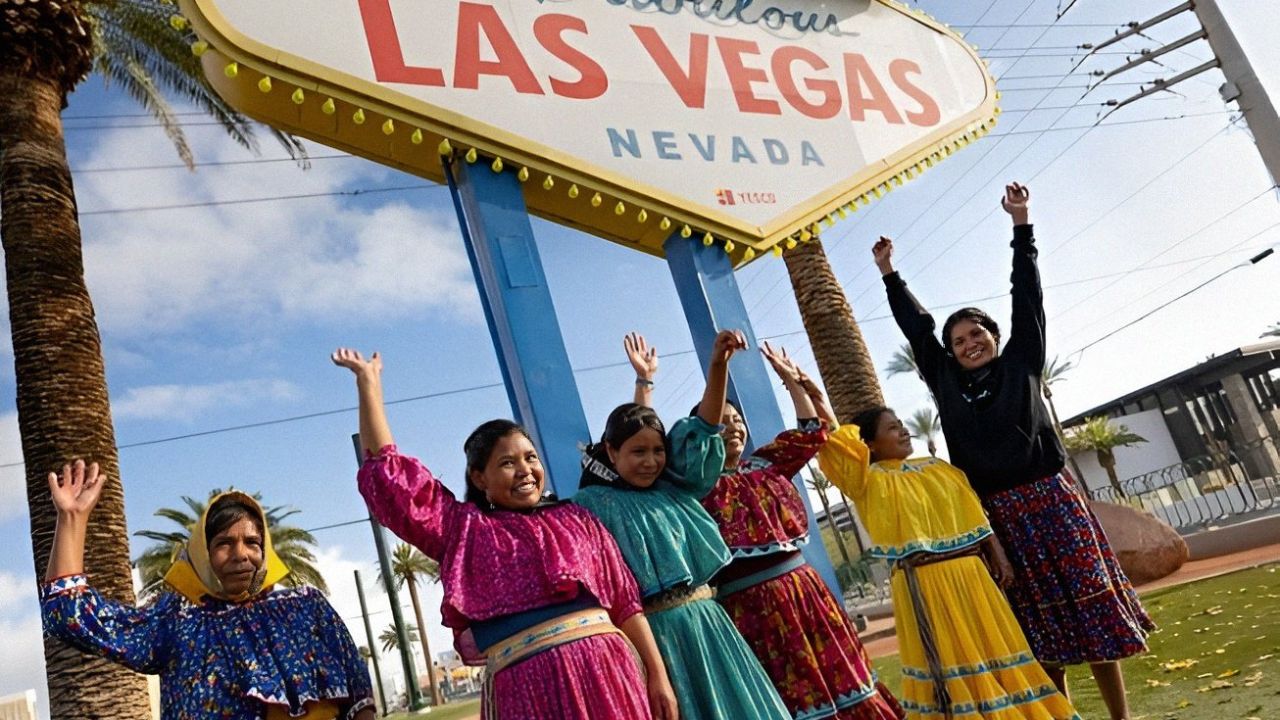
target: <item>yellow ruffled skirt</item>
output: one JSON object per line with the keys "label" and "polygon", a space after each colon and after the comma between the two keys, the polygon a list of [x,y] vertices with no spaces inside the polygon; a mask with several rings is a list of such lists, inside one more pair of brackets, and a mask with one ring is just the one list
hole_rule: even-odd
{"label": "yellow ruffled skirt", "polygon": [[[979,557],[971,556],[920,566],[915,570],[935,639],[951,703],[952,716],[958,720],[1080,720],[1069,701],[1059,693],[1034,656],[1006,600]],[[903,689],[899,699],[912,720],[942,720],[944,713],[935,698],[935,688],[914,614],[904,572],[898,571],[891,577],[895,619],[903,670]]]}

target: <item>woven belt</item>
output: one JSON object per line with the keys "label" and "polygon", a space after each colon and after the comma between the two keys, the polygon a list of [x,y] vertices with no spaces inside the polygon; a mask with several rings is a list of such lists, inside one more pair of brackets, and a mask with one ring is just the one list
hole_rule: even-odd
{"label": "woven belt", "polygon": [[946,720],[953,720],[952,704],[941,662],[934,631],[928,615],[916,572],[919,567],[971,556],[981,556],[981,548],[978,543],[964,548],[944,553],[917,553],[897,561],[894,568],[903,572],[911,599],[912,608],[934,688],[934,699]]}
{"label": "woven belt", "polygon": [[747,589],[784,575],[805,565],[804,556],[797,552],[777,564],[757,572],[720,585],[717,589],[718,596],[722,598],[734,593]]}
{"label": "woven belt", "polygon": [[704,584],[696,587],[684,586],[667,590],[654,595],[644,601],[644,611],[647,616],[673,609],[693,602],[712,599],[715,595],[715,591],[708,585]]}
{"label": "woven belt", "polygon": [[[494,678],[498,672],[532,656],[565,644],[597,635],[614,634],[622,635],[621,630],[613,625],[607,613],[600,608],[570,613],[550,620],[522,631],[494,645],[487,653],[487,664],[483,691],[484,697],[483,708],[485,720],[497,720],[498,714],[494,689]],[[639,659],[632,649],[638,663]]]}

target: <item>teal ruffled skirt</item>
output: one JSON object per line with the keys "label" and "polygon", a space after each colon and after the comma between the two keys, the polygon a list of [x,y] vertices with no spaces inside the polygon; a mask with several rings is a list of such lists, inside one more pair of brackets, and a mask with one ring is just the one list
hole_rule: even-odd
{"label": "teal ruffled skirt", "polygon": [[721,606],[713,600],[699,600],[647,616],[678,702],[681,720],[790,720],[791,715],[754,654]]}

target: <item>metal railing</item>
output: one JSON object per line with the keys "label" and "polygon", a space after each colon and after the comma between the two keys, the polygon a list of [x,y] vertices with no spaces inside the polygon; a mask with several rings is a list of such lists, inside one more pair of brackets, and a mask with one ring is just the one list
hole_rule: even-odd
{"label": "metal railing", "polygon": [[1110,486],[1089,490],[1091,499],[1143,508],[1180,530],[1192,530],[1256,513],[1280,508],[1280,453],[1275,437],[1266,437],[1250,444],[1221,453],[1196,457],[1161,469],[1120,481],[1120,490]]}

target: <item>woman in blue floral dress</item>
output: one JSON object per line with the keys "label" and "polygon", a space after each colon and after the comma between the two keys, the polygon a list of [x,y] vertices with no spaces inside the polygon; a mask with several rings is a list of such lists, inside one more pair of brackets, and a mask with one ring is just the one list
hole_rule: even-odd
{"label": "woman in blue floral dress", "polygon": [[344,623],[318,590],[308,587],[274,589],[289,572],[273,550],[263,511],[252,497],[235,491],[216,496],[191,532],[189,543],[164,578],[173,590],[140,608],[107,599],[92,588],[84,571],[84,542],[88,520],[106,481],[95,463],[87,467],[79,459],[58,475],[50,472],[49,483],[58,517],[53,548],[41,596],[45,631],[57,639],[140,672],[161,676],[161,720],[285,720],[374,720],[375,710],[367,669]]}

